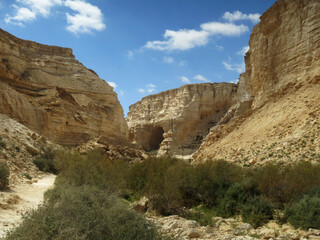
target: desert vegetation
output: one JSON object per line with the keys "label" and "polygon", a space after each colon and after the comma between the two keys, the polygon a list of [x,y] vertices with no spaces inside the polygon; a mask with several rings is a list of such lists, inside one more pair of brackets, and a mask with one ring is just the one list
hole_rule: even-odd
{"label": "desert vegetation", "polygon": [[[197,165],[193,165],[170,157],[152,158],[145,161],[130,164],[121,160],[110,160],[104,157],[97,151],[90,151],[85,156],[75,152],[59,151],[54,154],[54,168],[59,172],[55,188],[46,194],[46,202],[42,207],[26,215],[23,224],[9,235],[8,239],[108,239],[137,239],[164,239],[157,232],[154,226],[146,221],[143,216],[129,208],[128,202],[135,202],[145,195],[150,201],[150,209],[163,216],[175,214],[198,221],[202,225],[213,225],[213,216],[230,217],[241,216],[242,220],[256,227],[263,225],[273,218],[281,223],[290,222],[294,227],[303,229],[314,228],[320,228],[319,216],[320,202],[320,164],[313,165],[309,162],[299,162],[294,164],[283,166],[273,163],[253,168],[245,168],[222,160],[212,161]],[[52,158],[52,155],[42,156],[44,162],[52,161],[44,158]]]}

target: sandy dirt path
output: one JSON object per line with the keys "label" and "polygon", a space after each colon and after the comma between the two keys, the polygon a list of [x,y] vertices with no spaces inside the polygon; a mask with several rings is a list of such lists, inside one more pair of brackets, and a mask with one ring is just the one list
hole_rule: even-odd
{"label": "sandy dirt path", "polygon": [[0,196],[2,201],[0,203],[0,238],[5,237],[7,231],[12,228],[16,226],[20,223],[22,218],[22,214],[31,209],[36,207],[42,203],[44,196],[44,192],[53,187],[56,176],[51,174],[46,174],[36,182],[31,183],[26,183],[19,185],[15,186],[14,188],[4,192],[0,192]]}

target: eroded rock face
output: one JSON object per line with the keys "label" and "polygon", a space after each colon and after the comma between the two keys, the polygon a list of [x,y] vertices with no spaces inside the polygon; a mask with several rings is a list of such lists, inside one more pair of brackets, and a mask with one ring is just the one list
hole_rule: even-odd
{"label": "eroded rock face", "polygon": [[320,0],[301,0],[297,1],[287,0],[279,0],[261,16],[261,22],[253,28],[249,43],[250,49],[245,58],[246,68],[244,79],[243,88],[254,97],[253,108],[259,108],[271,99],[280,97],[293,87],[299,88],[304,84],[319,82],[320,68]]}
{"label": "eroded rock face", "polygon": [[[320,95],[320,0],[279,0],[266,12],[261,17],[261,21],[253,30],[249,43],[250,49],[245,58],[246,72],[241,76],[238,91],[244,96],[253,97],[253,102],[250,115],[236,119],[211,131],[194,157],[199,162],[209,159],[218,159],[222,157],[229,160],[238,162],[244,165],[262,164],[269,161],[281,161],[286,162],[303,160],[320,161],[319,135]],[[306,149],[312,149],[311,153]]]}
{"label": "eroded rock face", "polygon": [[71,49],[44,45],[19,39],[0,29],[0,112],[16,120],[36,132],[59,144],[66,146],[75,146],[85,142],[93,137],[103,136],[109,138],[112,143],[122,143],[127,140],[128,132],[122,108],[113,89],[93,71],[85,67],[75,59]]}
{"label": "eroded rock face", "polygon": [[193,153],[199,147],[202,137],[206,135],[211,127],[217,124],[226,114],[232,105],[236,104],[238,96],[236,85],[231,83],[217,83],[211,84],[200,84],[186,85],[179,88],[146,97],[139,102],[131,106],[128,115],[127,120],[130,131],[130,140],[140,145],[147,151],[155,150],[159,149],[159,154],[163,154],[167,153],[179,155],[185,155]]}
{"label": "eroded rock face", "polygon": [[[199,88],[207,88],[203,85],[185,86],[179,89],[170,91],[147,97],[131,107],[128,117],[131,138],[146,149],[152,149],[153,144],[149,144],[154,132],[163,132],[164,139],[160,146],[160,153],[167,152],[175,154],[188,154],[194,151],[199,145],[200,139],[205,138],[200,148],[193,157],[199,162],[204,160],[224,158],[250,165],[268,160],[295,161],[306,155],[303,151],[292,151],[291,146],[303,141],[302,137],[314,137],[314,132],[317,127],[320,110],[320,4],[320,0],[279,0],[266,12],[261,17],[261,22],[253,29],[249,43],[250,49],[245,58],[246,72],[240,75],[239,82],[236,86],[221,85],[221,93],[218,98],[213,97],[212,90],[202,92],[194,89]],[[310,159],[315,159],[311,155],[320,154],[316,138],[309,145],[316,151],[310,155]],[[210,133],[206,136],[206,129],[211,127]],[[270,149],[275,150],[271,155]],[[160,136],[156,143],[160,143]],[[202,119],[204,109],[205,115]]]}

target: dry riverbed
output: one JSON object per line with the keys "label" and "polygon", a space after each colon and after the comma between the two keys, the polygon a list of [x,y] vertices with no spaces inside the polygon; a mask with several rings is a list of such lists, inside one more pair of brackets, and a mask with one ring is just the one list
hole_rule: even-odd
{"label": "dry riverbed", "polygon": [[56,176],[51,174],[45,174],[44,176],[36,180],[28,181],[15,186],[9,190],[0,192],[0,238],[5,237],[7,231],[12,228],[16,226],[21,222],[22,218],[22,214],[31,209],[35,208],[42,203],[45,191],[52,187],[53,187]]}

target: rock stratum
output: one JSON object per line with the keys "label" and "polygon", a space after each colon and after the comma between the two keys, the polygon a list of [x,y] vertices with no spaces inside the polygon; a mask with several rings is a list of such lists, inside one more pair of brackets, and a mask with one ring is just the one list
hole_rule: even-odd
{"label": "rock stratum", "polygon": [[220,121],[232,105],[236,103],[237,98],[236,85],[229,83],[217,83],[211,84],[190,85],[183,86],[178,89],[169,90],[158,94],[145,97],[139,102],[131,106],[127,117],[128,125],[130,130],[129,135],[130,140],[137,144],[142,146],[146,151],[159,150],[159,154],[172,153],[179,155],[187,155],[193,153],[199,146],[204,135],[208,133],[209,129]]}
{"label": "rock stratum", "polygon": [[[153,128],[161,127],[163,132],[163,140],[160,144],[160,153],[183,154],[189,154],[197,150],[193,156],[197,163],[210,159],[223,159],[236,161],[245,165],[259,163],[269,160],[294,161],[299,159],[320,160],[319,138],[320,88],[320,0],[279,0],[266,12],[261,17],[261,22],[253,28],[249,43],[250,49],[245,57],[246,71],[240,77],[237,85],[224,83],[188,85],[180,88],[144,98],[139,102],[130,107],[130,111],[127,118],[131,139],[141,145],[147,150],[151,150],[146,142]],[[223,94],[218,94],[219,97],[207,97],[217,90],[200,91],[197,89],[210,89],[218,87]],[[199,149],[200,142],[194,139],[203,139]],[[203,108],[206,113],[203,119]],[[205,130],[210,127],[210,131]]]}
{"label": "rock stratum", "polygon": [[85,67],[75,59],[71,49],[44,45],[19,39],[0,29],[0,112],[17,121],[41,135],[46,137],[56,143],[70,147],[77,146],[94,137],[102,136],[109,139],[110,143],[115,144],[126,143],[128,135],[128,129],[124,117],[123,110],[113,89],[93,71]]}

